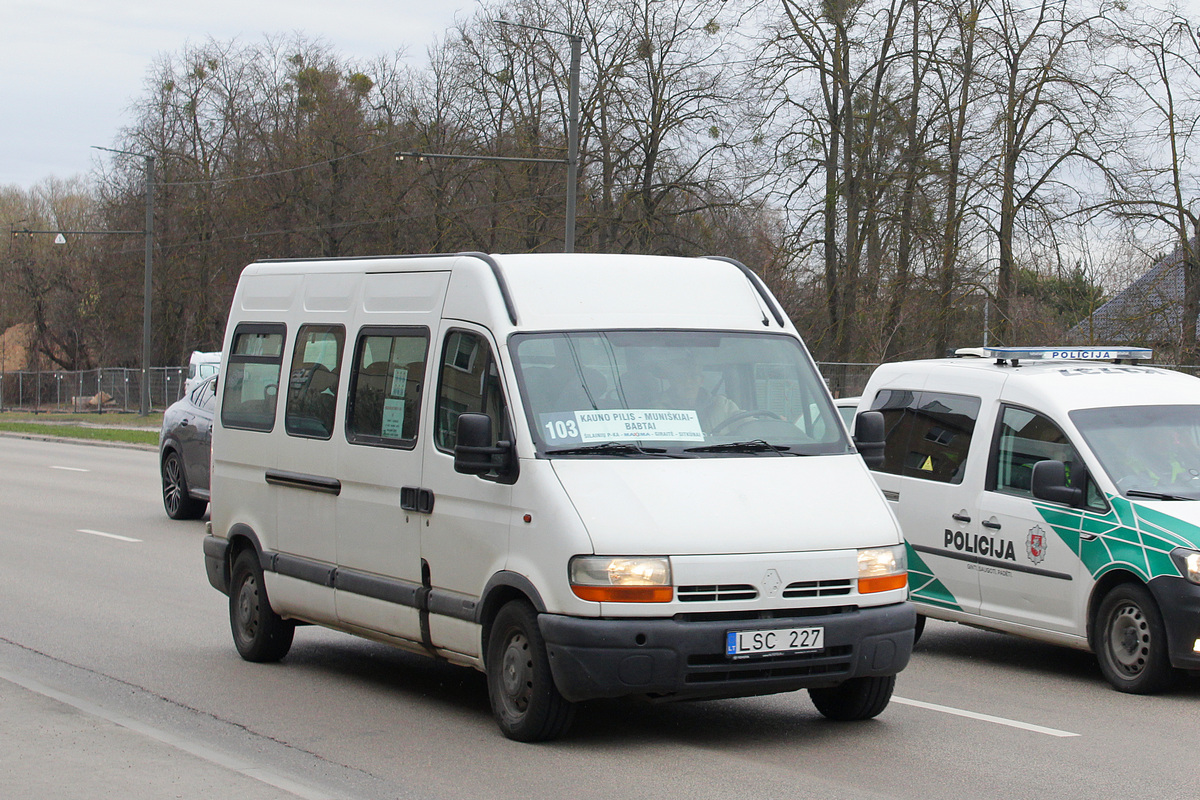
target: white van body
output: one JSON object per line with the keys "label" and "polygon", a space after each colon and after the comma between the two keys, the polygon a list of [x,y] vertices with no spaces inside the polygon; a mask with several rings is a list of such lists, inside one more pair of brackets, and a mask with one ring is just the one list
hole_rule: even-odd
{"label": "white van body", "polygon": [[189,358],[188,372],[182,396],[186,396],[203,380],[218,373],[221,361],[221,352],[211,352],[193,351]]}
{"label": "white van body", "polygon": [[[872,409],[885,415],[886,432],[883,465],[872,472],[900,521],[907,539],[912,601],[922,615],[1020,635],[1097,653],[1105,677],[1120,691],[1147,693],[1168,687],[1176,670],[1200,670],[1200,379],[1140,363],[1150,352],[1140,348],[992,348],[952,358],[884,364],[875,370],[863,393],[858,413]],[[1049,481],[1047,469],[1057,468],[1059,477]],[[1152,466],[1170,457],[1170,467]]]}
{"label": "white van body", "polygon": [[[456,255],[257,262],[243,270],[230,312],[213,444],[211,534],[204,543],[209,580],[229,597],[235,643],[249,660],[276,660],[287,652],[294,622],[321,624],[485,671],[499,726],[513,739],[546,739],[566,731],[574,701],[642,694],[665,700],[754,695],[808,688],[823,714],[858,719],[881,712],[911,651],[915,613],[907,601],[904,552],[898,524],[853,446],[804,345],[770,293],[746,267],[728,260],[616,255]],[[694,404],[662,399],[675,368],[690,370],[702,385]],[[679,357],[661,370],[654,358]],[[704,418],[721,406],[725,421]]]}

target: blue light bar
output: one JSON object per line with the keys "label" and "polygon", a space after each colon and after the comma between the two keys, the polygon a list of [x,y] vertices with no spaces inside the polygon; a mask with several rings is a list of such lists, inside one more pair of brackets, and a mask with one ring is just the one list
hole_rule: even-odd
{"label": "blue light bar", "polygon": [[1152,349],[1139,347],[983,347],[984,356],[1004,360],[1077,360],[1098,361],[1147,360],[1152,358]]}

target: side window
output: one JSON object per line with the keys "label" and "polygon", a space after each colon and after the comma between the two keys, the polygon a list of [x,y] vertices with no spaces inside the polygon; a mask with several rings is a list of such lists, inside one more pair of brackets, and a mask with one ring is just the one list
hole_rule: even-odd
{"label": "side window", "polygon": [[450,451],[455,447],[458,415],[466,412],[485,413],[492,419],[492,444],[501,439],[509,438],[507,405],[503,392],[497,365],[487,342],[481,335],[465,331],[453,331],[448,334],[443,348],[438,391],[435,442],[440,449]]}
{"label": "side window", "polygon": [[980,407],[980,398],[955,394],[892,389],[879,392],[872,403],[872,409],[883,412],[885,423],[884,465],[878,471],[948,483],[961,483],[969,449]]}
{"label": "side window", "polygon": [[425,328],[396,329],[364,328],[359,334],[349,388],[350,401],[347,413],[346,436],[351,443],[413,447],[417,434],[429,336]]}
{"label": "side window", "polygon": [[262,431],[270,431],[274,425],[286,327],[281,324],[264,324],[242,323],[235,330],[225,374],[220,380],[223,385],[222,392],[221,417],[222,425],[228,428]]}
{"label": "side window", "polygon": [[305,325],[300,327],[295,340],[288,384],[288,396],[284,427],[291,436],[327,439],[331,437],[334,423],[341,361],[344,347],[345,329],[339,325]]}
{"label": "side window", "polygon": [[[1034,464],[1044,460],[1057,460],[1065,463],[1068,480],[1074,486],[1081,475],[1087,476],[1077,452],[1057,425],[1044,416],[1028,409],[1005,405],[1002,412],[990,473],[994,478],[993,488],[998,491],[1032,498],[1031,479]],[[1098,488],[1087,478],[1087,506],[1105,508]]]}

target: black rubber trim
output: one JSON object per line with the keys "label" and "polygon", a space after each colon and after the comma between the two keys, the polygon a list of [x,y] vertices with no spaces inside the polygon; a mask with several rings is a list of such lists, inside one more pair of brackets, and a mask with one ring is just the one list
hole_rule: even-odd
{"label": "black rubber trim", "polygon": [[786,327],[784,316],[773,300],[765,286],[751,269],[741,262],[735,259],[723,256],[705,256],[711,260],[722,261],[734,265],[744,274],[766,305],[777,323],[781,328]]}
{"label": "black rubber trim", "polygon": [[1061,580],[1072,581],[1074,577],[1069,574],[1031,567],[1007,561],[988,558],[972,554],[913,544],[909,543],[913,550],[927,554],[994,567]]}
{"label": "black rubber trim", "polygon": [[460,256],[477,258],[485,262],[490,268],[496,280],[510,320],[511,324],[515,326],[519,323],[514,303],[501,267],[493,257],[485,253],[473,251],[464,251],[456,254]]}
{"label": "black rubber trim", "polygon": [[433,588],[428,591],[427,600],[429,613],[475,623],[476,615],[477,599],[469,595],[451,591]]}
{"label": "black rubber trim", "polygon": [[1163,576],[1151,580],[1148,585],[1159,607],[1167,632],[1170,660],[1173,667],[1191,670],[1200,670],[1200,652],[1195,651],[1196,642],[1200,639],[1200,587],[1181,577]]}
{"label": "black rubber trim", "polygon": [[281,575],[332,588],[335,584],[336,568],[329,565],[298,557],[285,554],[271,554],[271,570]]}
{"label": "black rubber trim", "polygon": [[265,479],[268,484],[338,495],[340,494],[341,484],[339,480],[322,476],[278,470],[266,470]]}
{"label": "black rubber trim", "polygon": [[334,575],[334,585],[336,589],[371,598],[408,607],[418,608],[418,596],[421,585],[414,582],[377,576],[339,568]]}

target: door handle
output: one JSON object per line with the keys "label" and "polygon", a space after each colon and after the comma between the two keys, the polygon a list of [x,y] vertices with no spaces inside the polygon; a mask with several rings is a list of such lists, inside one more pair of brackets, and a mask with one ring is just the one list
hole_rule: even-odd
{"label": "door handle", "polygon": [[983,527],[994,530],[1000,530],[1002,525],[993,518],[985,520],[981,523]]}
{"label": "door handle", "polygon": [[189,421],[187,418],[183,418],[180,422],[180,426],[182,427],[186,427],[189,425]]}
{"label": "door handle", "polygon": [[971,517],[964,511],[952,514],[952,519],[959,522],[964,523],[968,523],[971,521]]}
{"label": "door handle", "polygon": [[426,514],[432,513],[435,496],[431,490],[418,487],[401,487],[400,505],[403,510]]}
{"label": "door handle", "polygon": [[1098,538],[1098,534],[1094,533],[1080,532],[1080,539],[1086,541],[1093,541]]}

